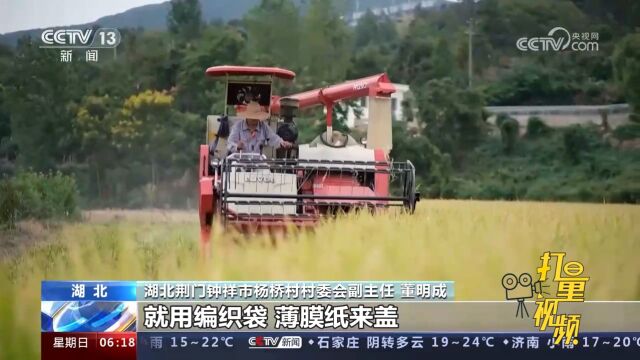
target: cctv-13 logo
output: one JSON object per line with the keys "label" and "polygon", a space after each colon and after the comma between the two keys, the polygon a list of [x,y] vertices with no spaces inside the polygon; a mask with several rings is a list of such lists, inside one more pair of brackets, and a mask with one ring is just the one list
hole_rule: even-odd
{"label": "cctv-13 logo", "polygon": [[[531,274],[523,273],[519,277],[511,273],[505,274],[502,280],[502,286],[506,289],[506,300],[518,300],[518,305],[516,316],[524,317],[524,313],[529,314],[524,303],[525,299],[532,299],[536,293],[536,310],[534,314],[535,325],[540,331],[544,331],[548,328],[554,328],[554,344],[560,344],[564,339],[565,345],[577,345],[581,314],[558,314],[558,304],[564,302],[584,302],[585,287],[589,277],[580,276],[584,273],[584,266],[578,261],[565,261],[566,253],[562,252],[551,252],[547,251],[540,257],[542,264],[536,269],[540,279],[533,283]],[[551,286],[544,284],[549,279],[557,285],[555,294],[550,294],[545,290]]]}

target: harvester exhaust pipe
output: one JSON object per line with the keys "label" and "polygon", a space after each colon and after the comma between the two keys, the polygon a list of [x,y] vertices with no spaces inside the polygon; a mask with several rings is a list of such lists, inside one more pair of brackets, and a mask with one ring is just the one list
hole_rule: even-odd
{"label": "harvester exhaust pipe", "polygon": [[370,96],[369,99],[368,112],[369,116],[367,130],[367,140],[366,147],[369,149],[384,149],[385,153],[388,154],[392,148],[392,114],[391,101],[390,97]]}
{"label": "harvester exhaust pipe", "polygon": [[333,144],[333,136],[332,121],[333,103],[328,103],[326,106],[326,123],[327,127],[326,138],[328,144]]}

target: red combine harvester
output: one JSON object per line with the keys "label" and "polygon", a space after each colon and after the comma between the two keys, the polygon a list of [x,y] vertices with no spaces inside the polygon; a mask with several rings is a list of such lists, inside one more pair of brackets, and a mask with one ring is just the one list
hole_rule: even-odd
{"label": "red combine harvester", "polygon": [[[301,227],[312,226],[322,217],[361,208],[375,209],[399,206],[412,213],[419,198],[415,185],[415,170],[411,162],[391,162],[388,155],[391,148],[391,112],[390,95],[396,90],[385,73],[284,97],[272,95],[272,84],[275,79],[292,80],[296,73],[281,68],[232,66],[216,66],[205,70],[208,76],[224,78],[226,85],[226,103],[224,115],[207,117],[207,144],[200,145],[199,174],[201,242],[208,245],[212,225],[217,222],[223,226],[230,225],[245,232],[283,228],[291,224]],[[226,141],[229,127],[243,119],[229,114],[231,109],[239,110],[251,101],[257,101],[264,110],[270,112],[270,118],[266,120],[279,136],[292,143],[297,144],[297,131],[294,120],[299,110],[321,105],[325,106],[327,131],[319,135],[310,144],[295,145],[292,149],[277,149],[262,147],[258,153],[242,152],[227,154]],[[332,130],[332,107],[335,102],[369,96],[369,116],[366,141],[357,142],[352,136]]]}

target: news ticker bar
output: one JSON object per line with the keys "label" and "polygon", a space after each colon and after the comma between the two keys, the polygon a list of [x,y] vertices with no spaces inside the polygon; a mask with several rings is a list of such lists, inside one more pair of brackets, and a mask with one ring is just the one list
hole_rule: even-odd
{"label": "news ticker bar", "polygon": [[[514,301],[485,301],[478,302],[448,301],[446,302],[337,302],[317,304],[310,302],[284,302],[259,304],[247,302],[236,302],[231,305],[219,305],[228,307],[236,305],[246,309],[250,306],[264,305],[271,319],[277,307],[290,306],[297,307],[298,324],[296,328],[275,328],[275,321],[268,321],[266,327],[250,329],[232,326],[221,331],[280,331],[284,330],[305,331],[351,331],[355,332],[368,331],[442,332],[525,332],[535,330],[533,315],[537,305],[533,302],[526,302],[524,306],[529,309],[531,317],[515,316],[518,304]],[[631,332],[640,331],[640,302],[585,302],[562,304],[562,311],[581,314],[581,331]],[[395,309],[397,328],[377,327],[375,322],[364,330],[356,326],[340,328],[334,326],[335,316],[333,316],[332,322],[323,328],[302,326],[302,307],[325,305],[322,319],[328,320],[327,305],[335,309],[340,306],[351,308],[363,306],[374,309],[379,306],[393,305]],[[173,332],[214,331],[214,329],[207,329],[170,327],[162,328],[147,326],[145,319],[149,313],[149,305],[159,306],[158,302],[138,302],[138,332]],[[192,309],[190,313],[195,315],[197,306],[205,306],[210,304],[195,302],[166,302],[167,307],[176,306],[188,306]]]}
{"label": "news ticker bar", "polygon": [[[83,332],[102,331],[173,332],[220,331],[231,332],[254,331],[354,331],[455,332],[528,332],[536,329],[533,317],[536,307],[535,303],[527,301],[523,304],[531,316],[517,317],[518,302],[514,301],[385,302],[381,301],[367,302],[266,302],[262,304],[258,302],[162,302],[42,301],[41,306],[42,332]],[[640,332],[640,302],[610,302],[588,301],[587,302],[562,304],[560,310],[581,315],[580,331],[593,332]],[[369,308],[371,326],[360,328],[351,310]],[[348,328],[342,327],[338,308],[347,309],[344,313],[348,315]],[[261,325],[255,321],[259,314],[264,321]],[[258,308],[265,310],[262,314],[251,312]],[[381,306],[384,311],[375,312]],[[391,320],[395,326],[389,328]]]}
{"label": "news ticker bar", "polygon": [[369,359],[424,358],[429,355],[507,355],[511,356],[534,355],[599,355],[612,354],[617,358],[636,357],[640,354],[640,332],[602,333],[581,333],[577,345],[555,344],[551,333],[530,332],[522,333],[302,333],[291,332],[253,333],[247,332],[231,333],[204,333],[42,333],[42,360],[55,360],[94,359],[101,360],[156,360],[185,359],[195,360],[217,358],[245,358],[258,359],[262,358],[295,359],[324,359],[330,356],[333,360],[342,359],[352,360],[354,356],[365,356]]}
{"label": "news ticker bar", "polygon": [[361,300],[410,301],[449,301],[455,299],[454,281],[397,281],[393,282],[373,281],[324,281],[320,282],[298,281],[250,281],[234,282],[230,281],[208,282],[187,281],[183,282],[117,281],[43,281],[41,291],[42,301],[162,301],[261,301],[357,301]]}

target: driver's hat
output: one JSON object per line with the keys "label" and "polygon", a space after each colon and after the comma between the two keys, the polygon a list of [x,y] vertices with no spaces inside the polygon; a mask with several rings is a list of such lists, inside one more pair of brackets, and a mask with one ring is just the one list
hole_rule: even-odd
{"label": "driver's hat", "polygon": [[262,121],[266,120],[270,115],[266,110],[265,112],[258,102],[254,101],[250,101],[248,104],[238,109],[237,114],[238,116],[243,117],[247,119],[256,119]]}

